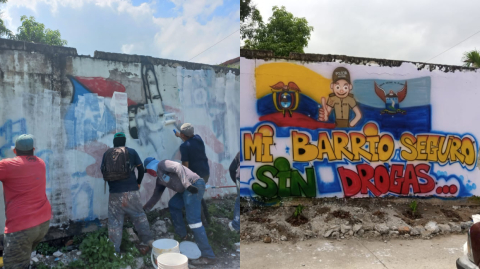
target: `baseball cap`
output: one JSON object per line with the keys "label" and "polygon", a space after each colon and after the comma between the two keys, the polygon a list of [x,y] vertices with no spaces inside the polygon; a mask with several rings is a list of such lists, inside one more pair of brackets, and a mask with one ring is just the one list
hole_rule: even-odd
{"label": "baseball cap", "polygon": [[16,139],[15,144],[15,149],[22,151],[29,151],[33,149],[34,147],[34,139],[33,135],[29,134],[22,134]]}
{"label": "baseball cap", "polygon": [[346,80],[349,84],[351,84],[349,71],[346,68],[342,67],[337,67],[333,72],[332,77],[333,83],[337,82],[337,81],[342,79]]}
{"label": "baseball cap", "polygon": [[189,136],[189,137],[194,135],[194,127],[189,123],[185,123],[181,126],[180,131],[181,133],[187,136]]}
{"label": "baseball cap", "polygon": [[123,132],[119,132],[115,134],[114,137],[114,138],[121,137],[126,138],[125,134]]}

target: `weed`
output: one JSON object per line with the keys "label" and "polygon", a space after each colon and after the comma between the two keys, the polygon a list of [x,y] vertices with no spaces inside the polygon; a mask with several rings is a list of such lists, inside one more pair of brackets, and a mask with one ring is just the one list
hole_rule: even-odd
{"label": "weed", "polygon": [[91,268],[117,268],[124,267],[128,265],[134,266],[135,262],[135,256],[139,254],[138,250],[133,247],[126,249],[125,253],[120,254],[116,253],[112,242],[108,239],[106,227],[87,235],[80,245],[80,249],[82,252],[82,257],[86,262],[86,267]]}
{"label": "weed", "polygon": [[239,233],[235,232],[229,230],[228,226],[226,226],[216,222],[212,222],[206,229],[207,234],[209,239],[209,243],[215,253],[220,253],[224,247],[225,248],[235,250],[236,248],[234,244],[240,241],[240,237]]}
{"label": "weed", "polygon": [[52,246],[46,242],[42,242],[44,243],[39,243],[36,248],[36,251],[41,254],[44,255],[48,256],[53,254],[53,253],[57,251],[57,248],[56,248]]}
{"label": "weed", "polygon": [[209,210],[210,215],[219,218],[224,218],[233,219],[233,212],[234,204],[225,202],[226,203],[219,204],[215,204],[211,203],[208,207],[208,212]]}
{"label": "weed", "polygon": [[413,215],[415,216],[417,212],[417,209],[418,205],[417,201],[413,200],[415,201],[412,201],[409,205],[410,208]]}
{"label": "weed", "polygon": [[33,263],[33,267],[31,268],[38,269],[50,269],[50,267],[45,264],[41,263]]}
{"label": "weed", "polygon": [[293,213],[294,217],[296,217],[300,216],[304,208],[304,206],[300,204],[296,207],[294,214]]}
{"label": "weed", "polygon": [[75,260],[73,261],[68,264],[68,268],[75,269],[77,269],[86,268],[86,264],[81,260]]}

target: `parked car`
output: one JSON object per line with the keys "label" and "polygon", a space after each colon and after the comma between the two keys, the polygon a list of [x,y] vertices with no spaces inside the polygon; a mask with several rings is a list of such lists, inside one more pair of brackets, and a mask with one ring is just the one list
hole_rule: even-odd
{"label": "parked car", "polygon": [[479,269],[480,263],[480,221],[471,226],[468,232],[467,243],[467,254],[460,258],[456,260],[456,265],[457,269]]}

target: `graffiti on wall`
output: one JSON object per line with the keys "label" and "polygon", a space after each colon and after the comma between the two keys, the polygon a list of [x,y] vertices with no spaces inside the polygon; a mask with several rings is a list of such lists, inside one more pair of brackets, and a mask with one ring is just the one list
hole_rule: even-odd
{"label": "graffiti on wall", "polygon": [[[23,133],[33,133],[36,138],[36,154],[46,162],[47,195],[52,205],[54,216],[51,221],[52,225],[60,225],[72,220],[93,220],[107,217],[108,189],[105,193],[100,166],[104,152],[113,145],[112,141],[114,132],[123,131],[127,136],[127,146],[134,148],[142,159],[152,156],[158,159],[181,159],[179,148],[181,140],[175,136],[173,130],[178,130],[183,122],[191,122],[195,127],[195,132],[201,136],[205,142],[211,172],[209,184],[217,186],[227,185],[228,166],[238,150],[239,103],[232,100],[238,100],[239,89],[238,74],[216,70],[207,66],[197,69],[188,69],[180,65],[153,65],[149,63],[127,63],[111,61],[106,65],[104,61],[90,58],[74,57],[72,61],[73,70],[62,81],[62,92],[41,90],[37,80],[22,84],[14,77],[5,77],[5,81],[13,85],[0,94],[10,99],[2,104],[4,108],[16,113],[0,113],[0,159],[14,157],[11,149],[17,136]],[[146,174],[140,189],[142,203],[147,201],[153,191],[156,179]],[[227,189],[207,190],[206,197],[212,197],[229,193]],[[165,192],[158,206],[164,208],[174,191]],[[10,63],[8,59],[0,62],[0,68]],[[40,73],[45,70],[27,70],[33,73]]]}
{"label": "graffiti on wall", "polygon": [[[472,171],[477,163],[478,147],[476,138],[468,133],[450,133],[434,131],[431,127],[432,108],[430,103],[431,77],[420,77],[397,80],[386,80],[381,78],[355,79],[348,68],[342,67],[335,68],[328,79],[302,66],[288,63],[261,64],[256,70],[256,103],[258,119],[254,119],[252,126],[241,126],[241,152],[242,156],[241,177],[241,192],[243,196],[256,197],[276,201],[283,197],[361,197],[410,196],[462,197],[472,195],[473,183],[462,175],[450,174],[438,168],[455,166],[464,171]],[[303,76],[288,76],[299,72]],[[281,73],[276,77],[270,74]]]}

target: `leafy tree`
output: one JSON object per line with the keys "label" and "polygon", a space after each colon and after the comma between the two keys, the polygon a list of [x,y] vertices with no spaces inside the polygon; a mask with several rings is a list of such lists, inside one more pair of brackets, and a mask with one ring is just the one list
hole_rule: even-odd
{"label": "leafy tree", "polygon": [[473,50],[471,51],[465,52],[463,57],[462,60],[464,62],[464,66],[469,67],[471,67],[480,68],[480,52],[477,50]]}
{"label": "leafy tree", "polygon": [[[11,38],[13,35],[13,33],[8,29],[6,27],[3,20],[1,18],[1,11],[0,14],[0,37],[4,37]],[[6,0],[0,0],[0,4],[5,3],[8,1]]]}
{"label": "leafy tree", "polygon": [[287,11],[283,5],[280,9],[275,5],[272,9],[273,13],[267,24],[260,24],[259,26],[255,31],[255,35],[250,40],[246,40],[244,48],[275,51],[274,52],[276,56],[288,56],[290,52],[304,53],[304,49],[308,44],[313,27],[309,26],[307,20],[303,18],[294,17],[293,14]]}
{"label": "leafy tree", "polygon": [[17,29],[17,34],[14,39],[22,41],[38,43],[42,43],[50,45],[61,46],[67,45],[67,41],[61,39],[61,33],[57,30],[45,29],[45,25],[42,23],[36,22],[33,16],[28,17],[24,15],[21,18],[22,25]]}
{"label": "leafy tree", "polygon": [[252,0],[241,0],[240,3],[240,31],[242,39],[249,38],[253,38],[255,34],[255,31],[258,26],[263,23],[259,10],[257,10],[255,4],[250,1]]}

